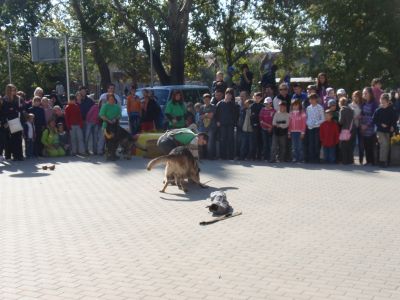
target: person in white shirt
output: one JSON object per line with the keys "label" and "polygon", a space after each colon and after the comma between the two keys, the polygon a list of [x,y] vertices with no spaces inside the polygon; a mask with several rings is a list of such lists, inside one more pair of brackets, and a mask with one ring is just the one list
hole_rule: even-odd
{"label": "person in white shirt", "polygon": [[107,95],[109,94],[113,94],[117,104],[120,106],[122,105],[122,103],[121,99],[119,95],[115,93],[115,86],[113,83],[109,83],[107,87],[107,92],[102,94],[101,95],[99,99],[99,106],[101,109],[101,106],[107,102]]}
{"label": "person in white shirt", "polygon": [[307,122],[306,120],[307,130],[306,134],[307,140],[307,146],[308,154],[306,158],[307,162],[316,163],[314,162],[319,162],[320,156],[320,145],[319,130],[320,126],[324,121],[325,119],[323,107],[318,103],[319,99],[318,95],[314,93],[309,96],[310,105],[306,108]]}

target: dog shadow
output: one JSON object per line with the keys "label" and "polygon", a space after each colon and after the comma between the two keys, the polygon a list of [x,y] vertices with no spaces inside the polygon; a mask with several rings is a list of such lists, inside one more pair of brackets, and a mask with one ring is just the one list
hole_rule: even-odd
{"label": "dog shadow", "polygon": [[[207,188],[202,188],[199,186],[195,184],[188,184],[187,187],[188,188],[188,192],[184,193],[183,192],[179,193],[163,193],[166,195],[174,196],[180,198],[169,198],[162,196],[160,198],[167,201],[178,201],[190,202],[206,200],[212,192],[220,190],[221,191],[233,190],[237,190],[240,188],[236,187],[218,187],[208,186],[207,184]],[[175,186],[169,186],[169,188],[178,188]]]}

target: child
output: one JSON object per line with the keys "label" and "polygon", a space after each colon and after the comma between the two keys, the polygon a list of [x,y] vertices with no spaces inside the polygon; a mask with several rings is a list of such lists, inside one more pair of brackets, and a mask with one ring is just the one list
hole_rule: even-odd
{"label": "child", "polygon": [[44,109],[46,122],[47,124],[53,116],[53,110],[51,106],[50,107],[50,102],[48,98],[47,97],[43,97],[41,100],[41,107]]}
{"label": "child", "polygon": [[35,126],[34,121],[35,115],[31,113],[29,113],[27,117],[27,120],[24,125],[24,129],[25,149],[25,156],[27,159],[35,157],[34,156],[34,144],[36,136],[35,131]]}
{"label": "child", "polygon": [[333,88],[329,87],[326,89],[326,93],[327,93],[323,100],[323,107],[325,110],[328,109],[329,105],[329,101],[332,100],[336,100],[336,96],[335,91]]}
{"label": "child", "polygon": [[328,107],[327,109],[331,111],[332,113],[332,118],[337,124],[339,120],[339,114],[337,110],[337,104],[336,100],[332,99],[330,100],[329,100],[327,105]]}
{"label": "child", "polygon": [[[101,133],[101,128],[100,130],[101,125],[99,119],[99,109],[98,100],[96,100],[89,110],[86,116],[86,125],[85,140],[87,141],[87,145],[89,152],[90,153],[94,155],[100,154],[102,151],[102,149],[98,149],[98,136],[100,131]],[[132,124],[131,122],[130,125]]]}
{"label": "child", "polygon": [[303,149],[302,140],[304,140],[305,133],[306,127],[306,114],[302,109],[301,100],[299,99],[292,102],[291,111],[289,115],[289,125],[288,136],[292,144],[293,162],[303,162]]}
{"label": "child", "polygon": [[57,128],[59,141],[59,145],[64,149],[66,155],[70,155],[70,149],[69,138],[68,134],[65,130],[64,128],[64,124],[60,122],[60,123],[57,124]]}
{"label": "child", "polygon": [[273,101],[271,97],[267,97],[264,101],[264,106],[261,110],[259,115],[263,144],[263,152],[262,150],[264,160],[269,161],[271,158],[272,134],[272,130],[273,128],[272,124],[273,118],[275,111],[272,106]]}
{"label": "child", "polygon": [[320,126],[324,121],[325,117],[324,116],[324,111],[321,105],[318,104],[319,96],[314,93],[309,96],[310,105],[308,106],[306,111],[307,119],[306,123],[307,125],[306,135],[307,139],[307,148],[308,152],[307,159],[308,162],[319,162],[320,144],[320,137],[319,130]]}
{"label": "child", "polygon": [[321,124],[320,129],[320,138],[324,153],[324,158],[325,162],[330,163],[335,163],[336,159],[336,146],[339,142],[339,128],[337,123],[333,119],[333,114],[331,110],[326,110],[325,115],[326,120]]}
{"label": "child", "polygon": [[201,125],[200,112],[202,104],[200,102],[196,102],[198,103],[195,103],[194,107],[195,115],[195,122],[198,128],[200,128]]}
{"label": "child", "polygon": [[379,146],[379,162],[382,167],[388,167],[388,160],[390,145],[390,135],[394,132],[396,125],[397,117],[392,105],[389,105],[389,101],[390,97],[388,93],[383,93],[380,98],[380,106],[375,112],[373,116],[373,121],[377,129],[377,135]]}
{"label": "child", "polygon": [[252,101],[250,100],[246,100],[244,104],[244,115],[242,129],[241,141],[240,152],[240,160],[242,160],[247,159],[252,151],[252,135],[253,127],[251,123],[251,111],[250,107],[252,103]]}
{"label": "child", "polygon": [[274,115],[272,124],[273,126],[272,152],[270,162],[272,163],[276,162],[277,154],[278,156],[278,160],[281,162],[285,161],[287,146],[287,141],[289,121],[289,115],[287,111],[287,105],[285,101],[279,101],[279,111]]}
{"label": "child", "polygon": [[80,154],[81,155],[85,155],[85,151],[83,135],[82,130],[83,126],[83,122],[81,112],[79,106],[78,106],[74,97],[72,96],[65,109],[65,119],[67,127],[70,133],[72,153],[72,155]]}

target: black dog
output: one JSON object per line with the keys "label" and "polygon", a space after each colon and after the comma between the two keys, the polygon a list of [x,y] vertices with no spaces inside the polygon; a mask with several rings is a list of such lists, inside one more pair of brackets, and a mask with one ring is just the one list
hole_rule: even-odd
{"label": "black dog", "polygon": [[130,133],[121,127],[120,127],[118,123],[107,123],[107,126],[105,130],[106,152],[106,159],[114,161],[120,158],[116,155],[116,151],[119,145],[120,147],[121,145],[123,157],[126,159],[131,159],[132,151],[133,146],[134,147],[135,143]]}

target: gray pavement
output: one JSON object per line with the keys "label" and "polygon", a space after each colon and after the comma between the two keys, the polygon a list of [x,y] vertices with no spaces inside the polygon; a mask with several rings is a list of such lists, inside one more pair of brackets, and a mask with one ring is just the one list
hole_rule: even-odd
{"label": "gray pavement", "polygon": [[[189,193],[185,195],[175,187],[168,187],[166,195],[160,193],[163,170],[161,166],[150,172],[144,170],[147,160],[136,158],[129,162],[105,163],[100,157],[53,160],[43,160],[0,164],[0,299],[373,299],[400,299],[400,168],[381,170],[370,167],[280,164],[275,165],[214,161],[206,161],[201,164],[203,182],[208,182],[208,190],[189,185]],[[207,226],[199,226],[200,221],[210,218],[205,207],[209,193],[218,189],[226,190],[229,200],[235,209],[244,212],[241,216]],[[39,167],[56,161],[56,171],[44,171]]]}

